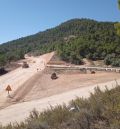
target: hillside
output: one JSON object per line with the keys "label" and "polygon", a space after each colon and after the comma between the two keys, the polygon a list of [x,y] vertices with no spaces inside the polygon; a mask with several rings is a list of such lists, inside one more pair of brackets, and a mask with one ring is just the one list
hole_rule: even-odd
{"label": "hillside", "polygon": [[63,60],[77,64],[81,64],[82,62],[82,58],[85,57],[93,60],[104,59],[106,64],[108,65],[112,64],[114,66],[120,66],[120,58],[119,60],[120,52],[120,38],[116,35],[116,31],[114,28],[114,23],[112,22],[98,22],[93,20],[87,19],[73,19],[63,23],[56,27],[30,36],[25,37],[12,41],[0,45],[0,66],[3,66],[8,63],[12,61],[15,61],[24,58],[24,54],[27,53],[34,53],[35,55],[39,55],[44,53],[49,52],[56,50],[61,58]]}

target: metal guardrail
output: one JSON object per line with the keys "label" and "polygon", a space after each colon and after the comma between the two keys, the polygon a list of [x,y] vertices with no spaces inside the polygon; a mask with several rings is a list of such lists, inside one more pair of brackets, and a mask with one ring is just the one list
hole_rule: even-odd
{"label": "metal guardrail", "polygon": [[102,67],[94,67],[80,66],[72,66],[58,65],[47,65],[47,67],[54,69],[62,70],[66,69],[67,70],[89,70],[102,71],[107,71],[116,72],[120,72],[120,68],[116,67],[118,68],[114,68]]}

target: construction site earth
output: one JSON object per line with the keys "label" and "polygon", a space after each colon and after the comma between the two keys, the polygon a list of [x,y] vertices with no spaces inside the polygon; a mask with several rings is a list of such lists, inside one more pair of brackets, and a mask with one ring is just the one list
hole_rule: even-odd
{"label": "construction site earth", "polygon": [[47,108],[51,105],[54,106],[57,104],[68,103],[71,99],[75,99],[76,96],[81,97],[89,97],[90,92],[93,92],[95,87],[98,86],[102,89],[105,89],[105,85],[106,86],[110,89],[114,87],[116,84],[120,84],[120,68],[97,67],[90,66],[89,63],[84,65],[78,66],[68,64],[62,61],[59,61],[53,60],[54,52],[53,52],[37,57],[30,56],[30,57],[26,55],[24,60],[22,60],[18,62],[19,66],[18,68],[1,76],[0,77],[0,122],[4,125],[9,123],[12,122],[12,123],[16,121],[19,122],[23,121],[25,118],[29,116],[29,112],[34,108],[35,108],[40,111],[42,111]]}

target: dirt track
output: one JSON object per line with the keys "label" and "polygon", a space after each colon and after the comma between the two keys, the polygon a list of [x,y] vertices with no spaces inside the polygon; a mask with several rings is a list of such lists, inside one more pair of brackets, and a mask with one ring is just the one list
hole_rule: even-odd
{"label": "dirt track", "polygon": [[[37,72],[37,68],[38,68],[40,72],[41,71],[45,68],[45,64],[49,61],[54,53],[52,52],[53,53],[49,53],[39,57],[30,57],[26,59],[25,60],[29,62],[29,64],[30,68],[24,69],[21,68],[21,67],[9,73],[2,76],[0,76],[0,107],[3,106],[6,101],[9,100],[7,96],[7,91],[6,93],[5,88],[8,86],[6,85],[10,85],[12,89],[11,96],[15,97],[14,96],[14,94],[17,94],[21,86],[24,86],[22,85],[26,82],[27,82],[31,81],[29,79],[34,76]],[[24,91],[24,87],[22,90],[23,91]],[[21,92],[21,90],[19,91]],[[30,88],[29,89],[30,91]]]}

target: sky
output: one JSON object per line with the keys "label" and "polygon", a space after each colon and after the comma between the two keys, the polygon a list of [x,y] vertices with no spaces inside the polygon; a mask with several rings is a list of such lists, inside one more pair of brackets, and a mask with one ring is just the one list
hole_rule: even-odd
{"label": "sky", "polygon": [[88,18],[93,19],[99,21],[120,21],[120,12],[118,9],[117,0],[0,0],[0,43],[2,43],[13,40],[18,38],[37,33],[38,32],[54,27],[68,20],[75,18]]}

